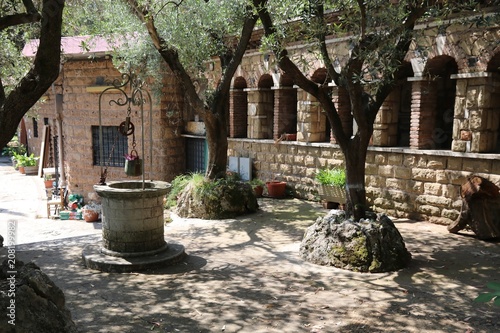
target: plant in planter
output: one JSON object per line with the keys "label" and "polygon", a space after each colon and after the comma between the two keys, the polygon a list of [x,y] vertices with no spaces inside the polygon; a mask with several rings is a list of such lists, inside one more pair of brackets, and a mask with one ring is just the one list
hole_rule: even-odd
{"label": "plant in planter", "polygon": [[18,166],[21,173],[30,174],[36,174],[38,170],[37,165],[39,157],[35,157],[33,153],[32,154],[28,156],[27,154],[21,155],[20,154],[16,155],[15,156],[17,163]]}
{"label": "plant in planter", "polygon": [[16,157],[18,155],[24,155],[26,152],[26,147],[18,141],[16,140],[15,140],[8,143],[7,146],[2,149],[2,155],[5,156],[10,156],[11,158],[13,167],[18,168]]}
{"label": "plant in planter", "polygon": [[281,198],[285,197],[286,189],[286,182],[276,180],[276,177],[280,175],[275,175],[275,177],[272,181],[268,181],[266,182],[266,186],[268,194],[269,197],[276,198]]}
{"label": "plant in planter", "polygon": [[346,191],[345,193],[346,177],[345,170],[341,168],[335,167],[333,168],[328,168],[320,169],[317,173],[315,177],[316,181],[320,184],[318,191],[321,198],[328,202],[335,202],[341,204],[346,204]]}
{"label": "plant in planter", "polygon": [[92,202],[84,206],[82,210],[82,214],[83,218],[86,222],[95,222],[99,220],[101,212],[102,206],[99,204]]}
{"label": "plant in planter", "polygon": [[45,188],[52,188],[54,183],[53,175],[51,174],[45,174],[44,177],[44,182]]}
{"label": "plant in planter", "polygon": [[257,178],[253,178],[249,183],[252,187],[254,191],[256,197],[262,197],[264,187],[264,182],[261,180]]}

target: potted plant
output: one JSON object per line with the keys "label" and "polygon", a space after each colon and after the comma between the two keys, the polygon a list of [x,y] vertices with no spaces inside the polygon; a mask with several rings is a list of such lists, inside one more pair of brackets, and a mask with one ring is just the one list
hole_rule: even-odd
{"label": "potted plant", "polygon": [[2,153],[3,156],[7,156],[11,157],[12,165],[13,167],[17,169],[18,168],[17,164],[16,155],[22,155],[26,153],[26,147],[22,144],[21,144],[17,141],[12,141],[7,144],[7,146],[3,148]]}
{"label": "potted plant", "polygon": [[278,181],[274,179],[272,181],[268,181],[266,182],[266,186],[269,197],[276,198],[281,198],[285,197],[286,183],[287,182],[282,181]]}
{"label": "potted plant", "polygon": [[36,174],[38,171],[37,164],[39,157],[35,157],[33,153],[28,156],[27,154],[21,155],[16,155],[16,160],[19,167],[20,172],[26,174]]}
{"label": "potted plant", "polygon": [[341,168],[335,167],[333,168],[324,168],[319,170],[316,174],[315,179],[319,183],[319,187],[318,191],[321,198],[328,202],[335,202],[341,204],[346,204],[346,190],[345,192],[346,179],[345,170]]}
{"label": "potted plant", "polygon": [[95,222],[99,220],[101,212],[102,206],[99,204],[92,202],[84,206],[82,210],[82,214],[83,218],[86,222]]}
{"label": "potted plant", "polygon": [[52,174],[44,174],[44,184],[46,189],[52,188],[53,186],[54,181],[53,176]]}
{"label": "potted plant", "polygon": [[253,189],[256,197],[262,197],[264,187],[264,182],[256,177],[249,182]]}

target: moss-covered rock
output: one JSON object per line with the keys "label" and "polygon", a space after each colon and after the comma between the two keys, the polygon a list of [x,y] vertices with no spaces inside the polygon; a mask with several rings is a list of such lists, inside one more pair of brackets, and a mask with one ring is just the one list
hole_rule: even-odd
{"label": "moss-covered rock", "polygon": [[346,219],[343,211],[332,210],[325,216],[318,219],[306,232],[300,247],[300,254],[303,259],[319,265],[328,265],[359,272],[386,272],[398,270],[407,266],[411,258],[411,254],[407,250],[401,235],[391,220],[385,215],[376,216],[372,219],[356,222]]}
{"label": "moss-covered rock", "polygon": [[252,187],[247,183],[239,181],[207,181],[207,183],[201,184],[190,183],[181,192],[177,200],[177,204],[175,211],[179,216],[189,218],[215,219],[232,218],[238,216],[255,212],[258,208],[258,204]]}

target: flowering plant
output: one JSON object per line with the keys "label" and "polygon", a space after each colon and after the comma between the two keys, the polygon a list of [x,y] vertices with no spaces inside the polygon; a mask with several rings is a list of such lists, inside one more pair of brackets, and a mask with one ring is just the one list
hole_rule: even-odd
{"label": "flowering plant", "polygon": [[138,160],[139,158],[139,156],[135,154],[135,155],[131,153],[132,154],[124,154],[125,159],[129,161]]}

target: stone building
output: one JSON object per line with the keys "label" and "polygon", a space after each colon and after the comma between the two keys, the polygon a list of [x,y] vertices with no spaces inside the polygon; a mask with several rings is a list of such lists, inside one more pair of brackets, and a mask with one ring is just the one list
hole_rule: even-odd
{"label": "stone building", "polygon": [[[37,104],[35,111],[39,117],[34,121],[25,120],[28,133],[38,133],[38,135],[29,135],[28,140],[29,151],[39,156],[42,145],[42,131],[49,130],[45,146],[50,148],[46,165],[53,166],[58,165],[58,170],[62,170],[63,181],[71,193],[81,194],[88,199],[95,199],[93,185],[99,182],[101,174],[99,140],[99,97],[102,91],[110,87],[110,83],[114,80],[121,82],[121,74],[114,66],[109,55],[111,48],[104,40],[93,40],[89,50],[81,50],[82,41],[88,41],[88,37],[63,38],[62,43],[64,61],[61,65],[61,73],[59,77],[43,98],[43,102]],[[145,156],[139,156],[144,159],[146,179],[170,180],[184,171],[184,143],[182,137],[177,134],[181,132],[181,123],[170,115],[183,106],[183,97],[179,88],[172,76],[165,73],[161,101],[152,97],[152,143],[150,138],[149,102],[144,108]],[[107,180],[117,180],[127,178],[124,172],[125,154],[130,153],[133,148],[133,136],[121,136],[116,129],[126,118],[128,114],[127,108],[112,102],[125,97],[116,90],[110,90],[102,95],[101,108],[103,135],[103,164],[108,167]],[[140,155],[142,151],[141,114],[140,108],[132,107],[129,116],[135,127],[136,150]],[[29,44],[24,51],[24,55],[31,56],[34,50]],[[150,171],[150,143],[153,149],[153,167]],[[56,158],[54,152],[61,152],[60,158]],[[58,139],[62,133],[62,141]],[[130,94],[128,87],[125,91]]]}
{"label": "stone building", "polygon": [[[425,219],[444,224],[458,217],[461,206],[459,189],[469,175],[478,174],[500,184],[500,61],[500,28],[474,28],[458,23],[443,30],[433,26],[417,27],[425,30],[422,38],[416,42],[429,46],[424,57],[416,47],[407,54],[406,65],[409,75],[406,83],[396,88],[386,100],[377,117],[371,145],[368,150],[366,169],[366,183],[369,202],[376,211],[384,211],[393,216]],[[271,55],[254,50],[248,50],[234,78],[230,97],[229,126],[229,156],[251,158],[254,177],[265,180],[278,179],[285,180],[299,198],[318,200],[314,175],[320,167],[343,164],[343,155],[334,141],[326,118],[315,98],[296,87],[292,81],[278,70]],[[100,77],[111,78],[119,75],[103,51],[96,50],[93,61],[88,59],[88,54],[77,51],[66,55],[62,73],[53,91],[48,92],[47,101],[37,112],[52,128],[58,113],[54,111],[54,94],[62,96],[62,124],[64,163],[69,189],[84,194],[92,191],[92,186],[98,179],[100,173],[92,158],[92,129],[97,123],[98,89],[95,80]],[[154,106],[154,121],[155,177],[168,181],[185,170],[192,170],[193,159],[204,160],[203,129],[197,116],[185,110],[182,93],[167,72],[161,102]],[[350,111],[345,92],[331,84],[332,93],[345,128],[355,131],[357,126],[348,120]],[[330,39],[327,46],[334,49],[340,63],[348,56],[348,45],[344,39]],[[125,115],[108,106],[104,122],[106,126],[118,125]],[[307,75],[317,82],[324,82],[327,72],[317,60]],[[215,82],[220,66],[216,60],[207,64],[209,81]],[[295,45],[291,53],[314,60],[304,45]],[[166,116],[171,107],[183,114],[182,119],[173,121]],[[119,168],[111,168],[109,179],[124,177]],[[256,31],[254,39],[258,39],[263,31]]]}

